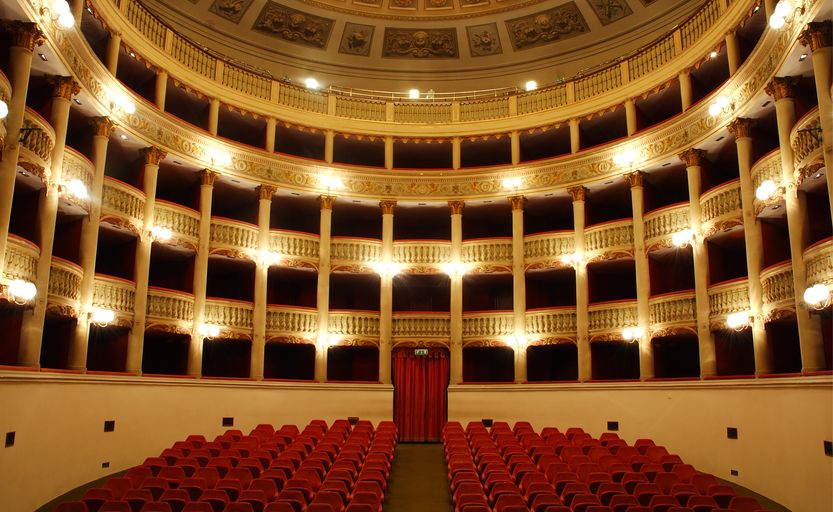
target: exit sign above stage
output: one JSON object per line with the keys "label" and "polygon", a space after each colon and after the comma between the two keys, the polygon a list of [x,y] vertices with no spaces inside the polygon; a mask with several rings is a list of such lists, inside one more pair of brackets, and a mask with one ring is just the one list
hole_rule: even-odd
{"label": "exit sign above stage", "polygon": [[428,349],[426,348],[415,348],[414,351],[415,356],[427,356],[428,354]]}

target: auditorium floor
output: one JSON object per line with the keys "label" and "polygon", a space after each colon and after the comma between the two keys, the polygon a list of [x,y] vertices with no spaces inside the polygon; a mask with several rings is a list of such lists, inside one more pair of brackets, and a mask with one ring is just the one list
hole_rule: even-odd
{"label": "auditorium floor", "polygon": [[384,506],[385,512],[446,512],[452,510],[449,488],[446,475],[447,471],[442,444],[417,444],[401,443],[397,445]]}

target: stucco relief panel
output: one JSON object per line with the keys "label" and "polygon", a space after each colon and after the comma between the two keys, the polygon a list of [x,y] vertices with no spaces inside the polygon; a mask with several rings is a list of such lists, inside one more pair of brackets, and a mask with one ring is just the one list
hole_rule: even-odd
{"label": "stucco relief panel", "polygon": [[237,24],[250,6],[253,0],[215,0],[209,9],[213,13]]}
{"label": "stucco relief panel", "polygon": [[385,28],[383,53],[384,57],[425,59],[430,58],[455,58],[459,56],[456,33],[455,28],[439,29],[417,29]]}
{"label": "stucco relief panel", "polygon": [[545,11],[505,21],[513,46],[517,49],[524,49],[538,46],[589,32],[587,23],[574,1]]}
{"label": "stucco relief panel", "polygon": [[496,23],[471,26],[466,27],[468,42],[472,56],[484,56],[502,54],[502,49]]}
{"label": "stucco relief panel", "polygon": [[319,48],[325,48],[335,20],[325,18],[302,12],[274,2],[267,2],[254,24],[253,29],[275,36],[287,41]]}
{"label": "stucco relief panel", "polygon": [[626,0],[587,0],[599,19],[603,26],[623,18],[633,13]]}
{"label": "stucco relief panel", "polygon": [[369,55],[374,29],[373,25],[365,25],[347,22],[345,25],[339,48],[339,53],[363,56]]}

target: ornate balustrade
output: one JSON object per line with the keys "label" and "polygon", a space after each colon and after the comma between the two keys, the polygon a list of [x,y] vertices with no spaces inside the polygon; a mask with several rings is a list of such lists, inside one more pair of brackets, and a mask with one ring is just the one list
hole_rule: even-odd
{"label": "ornate balustrade", "polygon": [[28,107],[25,111],[20,137],[20,150],[19,159],[40,168],[40,171],[45,177],[51,167],[51,153],[55,143],[55,133],[51,125],[34,110]]}
{"label": "ornate balustrade", "polygon": [[657,247],[670,245],[673,235],[686,229],[690,229],[689,208],[689,202],[670,205],[645,214],[644,219],[645,243],[646,247]]}
{"label": "ornate balustrade", "polygon": [[498,336],[511,336],[515,334],[514,319],[512,312],[500,311],[493,312],[477,312],[463,313],[463,338],[492,338]]}
{"label": "ornate balustrade", "polygon": [[707,236],[733,223],[740,224],[742,216],[739,179],[735,179],[711,189],[702,194],[700,198],[701,210],[701,231]]}
{"label": "ornate balustrade", "polygon": [[335,115],[339,117],[376,121],[386,121],[386,101],[346,97],[336,97],[335,110]]}
{"label": "ornate balustrade", "polygon": [[149,324],[162,322],[167,323],[171,322],[180,324],[184,327],[191,327],[193,320],[194,295],[186,292],[155,287],[148,288],[147,307],[147,316]]}
{"label": "ornate balustrade", "polygon": [[509,101],[505,98],[498,97],[489,99],[473,101],[465,101],[460,103],[460,121],[479,121],[505,118],[509,116]]}
{"label": "ornate balustrade", "polygon": [[[765,155],[753,164],[750,172],[752,179],[753,190],[757,190],[760,185],[765,181],[770,180],[777,184],[782,184],[782,174],[780,148],[776,148]],[[772,198],[762,201],[756,197],[752,200],[757,212],[766,205],[779,201],[783,198],[783,188],[779,186]]]}
{"label": "ornate balustrade", "polygon": [[329,312],[328,326],[328,330],[330,334],[348,337],[363,337],[378,338],[380,334],[379,316],[379,312],[363,311],[343,311],[333,310]]}
{"label": "ornate balustrade", "polygon": [[294,264],[302,262],[315,266],[318,266],[319,254],[319,235],[274,229],[270,233],[270,250],[279,253],[287,264]]}
{"label": "ornate balustrade", "polygon": [[628,327],[633,327],[638,325],[636,300],[623,300],[619,301],[611,301],[593,304],[589,305],[588,312],[589,333],[592,335],[609,334],[619,335],[623,328]]}
{"label": "ornate balustrade", "polygon": [[338,237],[331,238],[330,258],[333,263],[342,265],[351,264],[367,265],[369,262],[382,262],[382,244],[381,240]]}
{"label": "ornate balustrade", "polygon": [[[833,239],[829,238],[811,245],[804,252],[804,260],[806,272],[806,278],[808,286],[820,283],[825,284],[829,286],[833,285]],[[800,293],[804,293],[803,289]]]}
{"label": "ornate balustrade", "polygon": [[396,123],[415,123],[448,124],[453,121],[452,111],[453,109],[451,102],[433,103],[424,103],[409,101],[405,102],[393,102],[393,121]]}
{"label": "ornate balustrade", "polygon": [[794,286],[793,282],[792,261],[788,260],[762,270],[760,275],[763,293],[763,298],[764,316],[769,317],[775,310],[792,310],[795,306]]}
{"label": "ornate balustrade", "polygon": [[154,225],[166,228],[171,230],[173,242],[179,241],[196,248],[199,241],[200,214],[192,209],[173,203],[157,199],[154,206]]}
{"label": "ornate balustrade", "polygon": [[633,253],[633,232],[632,219],[622,219],[608,222],[588,227],[585,231],[585,252],[598,255],[602,254]]}
{"label": "ornate balustrade", "polygon": [[249,334],[253,325],[253,305],[249,302],[215,298],[208,298],[206,302],[204,319],[204,323],[214,325],[218,325],[222,329],[244,334]]}
{"label": "ornate balustrade", "polygon": [[258,246],[258,227],[254,225],[239,221],[220,217],[212,217],[211,221],[210,238],[212,250],[227,250],[237,254],[242,253],[252,258],[257,254]]}
{"label": "ornate balustrade", "polygon": [[746,277],[712,285],[708,288],[710,315],[710,321],[712,325],[724,326],[728,315],[732,313],[750,311],[750,305],[748,291],[748,279]]}
{"label": "ornate balustrade", "polygon": [[418,339],[427,338],[443,338],[448,339],[450,335],[450,313],[417,312],[413,313],[400,312],[393,314],[392,323],[392,336],[395,338],[414,338]]}
{"label": "ornate balustrade", "polygon": [[318,314],[316,310],[312,308],[305,308],[277,305],[269,305],[267,310],[266,321],[266,332],[270,337],[281,336],[304,338],[315,341],[318,335]]}
{"label": "ornate balustrade", "polygon": [[575,306],[567,307],[527,310],[525,317],[525,333],[528,338],[543,338],[564,337],[574,339],[577,328],[576,311]]}
{"label": "ornate balustrade", "polygon": [[519,114],[526,114],[549,110],[566,105],[568,103],[567,96],[567,85],[561,84],[530,92],[517,96],[517,108]]}
{"label": "ornate balustrade", "polygon": [[575,239],[573,231],[557,231],[532,235],[524,237],[524,250],[526,263],[529,267],[535,265],[550,266],[559,263],[561,256],[572,254],[575,250]]}
{"label": "ornate balustrade", "polygon": [[696,323],[696,309],[695,294],[693,290],[687,290],[685,291],[675,292],[652,297],[649,299],[650,321],[652,331],[661,331],[665,329],[677,327],[694,327]]}
{"label": "ornate balustrade", "polygon": [[102,203],[102,219],[112,218],[120,223],[126,223],[137,233],[141,233],[144,224],[144,212],[146,196],[143,192],[114,178],[107,176],[104,181]]}
{"label": "ornate balustrade", "polygon": [[451,241],[425,240],[405,240],[394,242],[393,251],[393,261],[404,266],[414,268],[423,268],[438,269],[443,265],[451,262]]}
{"label": "ornate balustrade", "polygon": [[494,265],[511,266],[512,262],[512,242],[511,238],[491,238],[489,239],[480,239],[464,241],[462,247],[462,252],[461,259],[463,263],[474,265]]}
{"label": "ornate balustrade", "polygon": [[794,155],[794,161],[795,169],[799,170],[804,168],[815,160],[822,158],[822,133],[818,105],[814,109],[806,113],[802,118],[797,121],[790,134],[790,142]]}
{"label": "ornate balustrade", "polygon": [[40,248],[31,242],[13,234],[9,233],[8,235],[6,251],[4,256],[5,260],[3,271],[3,277],[9,281],[18,279],[35,282],[37,274],[37,262],[40,255]]}
{"label": "ornate balustrade", "polygon": [[94,167],[91,161],[74,149],[67,146],[64,151],[62,173],[61,177],[63,197],[89,211],[89,198],[81,199],[66,193],[65,185],[73,180],[77,180],[84,184],[87,190],[91,190],[94,174]]}
{"label": "ornate balustrade", "polygon": [[112,310],[120,317],[124,317],[131,321],[134,313],[135,295],[135,283],[118,277],[96,274],[94,282],[94,289],[92,302],[93,306]]}
{"label": "ornate balustrade", "polygon": [[78,307],[78,301],[80,297],[80,286],[83,273],[82,268],[78,265],[69,261],[53,256],[50,270],[48,292],[48,302],[70,307],[76,314]]}

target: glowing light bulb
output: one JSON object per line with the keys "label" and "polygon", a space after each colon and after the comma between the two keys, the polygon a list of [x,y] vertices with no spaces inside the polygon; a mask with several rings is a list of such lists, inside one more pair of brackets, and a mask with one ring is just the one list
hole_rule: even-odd
{"label": "glowing light bulb", "polygon": [[538,86],[537,82],[533,80],[530,80],[525,83],[525,89],[528,93],[532,91],[537,90]]}
{"label": "glowing light bulb", "polygon": [[313,90],[317,90],[321,87],[320,86],[319,82],[314,78],[310,77],[311,78],[306,78],[304,83],[305,83],[306,88]]}
{"label": "glowing light bulb", "polygon": [[86,187],[84,183],[79,179],[75,178],[66,183],[66,189],[69,194],[79,199],[83,200],[88,198],[88,192]]}
{"label": "glowing light bulb", "polygon": [[31,301],[36,296],[37,290],[35,284],[31,282],[19,279],[17,279],[10,282],[8,286],[8,292],[16,303],[21,304]]}
{"label": "glowing light bulb", "polygon": [[420,91],[417,89],[413,88],[408,91],[408,95],[409,99],[419,99],[420,97]]}
{"label": "glowing light bulb", "polygon": [[763,201],[767,200],[773,196],[777,190],[777,186],[773,180],[765,180],[760,184],[756,190],[756,198]]}
{"label": "glowing light bulb", "polygon": [[4,119],[8,116],[9,110],[8,104],[4,101],[0,99],[0,119]]}

